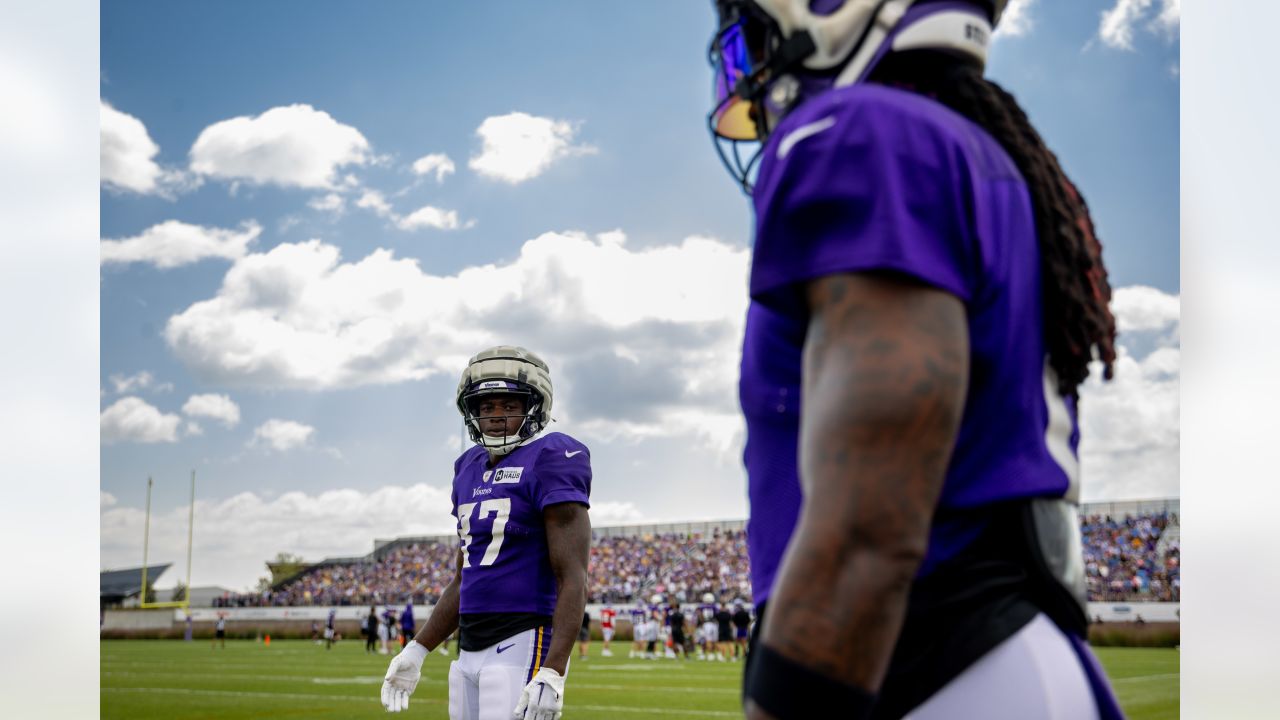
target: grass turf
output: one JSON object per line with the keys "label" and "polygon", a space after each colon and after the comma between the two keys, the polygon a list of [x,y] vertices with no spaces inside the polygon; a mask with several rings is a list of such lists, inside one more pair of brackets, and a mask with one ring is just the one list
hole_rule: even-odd
{"label": "grass turf", "polygon": [[[228,641],[225,649],[211,649],[209,641],[134,641],[101,641],[101,717],[105,720],[239,720],[251,718],[386,718],[377,695],[390,656],[364,653],[362,640],[345,640],[329,651],[308,641],[273,641],[269,647],[255,641]],[[639,718],[740,718],[741,663],[628,660],[626,644],[615,644],[612,659],[599,656],[600,643],[593,643],[588,661],[572,661],[563,720],[635,720]],[[1179,658],[1175,649],[1097,648],[1098,655],[1130,720],[1161,720],[1178,718]],[[424,676],[402,717],[447,720],[446,681],[450,658],[433,653],[424,664]]]}

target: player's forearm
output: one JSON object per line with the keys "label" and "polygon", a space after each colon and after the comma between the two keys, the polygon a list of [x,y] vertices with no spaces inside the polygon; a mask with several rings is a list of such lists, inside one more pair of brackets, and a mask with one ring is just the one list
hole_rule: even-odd
{"label": "player's forearm", "polygon": [[459,621],[459,605],[458,580],[456,579],[445,587],[426,622],[414,639],[431,651],[457,630]]}
{"label": "player's forearm", "polygon": [[552,622],[553,633],[546,660],[544,664],[564,676],[586,605],[586,574],[584,569],[580,574],[571,572],[562,577],[558,577],[558,594]]}
{"label": "player's forearm", "polygon": [[809,295],[814,314],[806,342],[800,467],[806,502],[767,610],[762,641],[774,651],[829,678],[874,694],[882,684],[904,616],[911,583],[927,549],[929,531],[962,414],[968,371],[967,331],[961,302],[939,291],[882,279],[848,276],[821,280]]}

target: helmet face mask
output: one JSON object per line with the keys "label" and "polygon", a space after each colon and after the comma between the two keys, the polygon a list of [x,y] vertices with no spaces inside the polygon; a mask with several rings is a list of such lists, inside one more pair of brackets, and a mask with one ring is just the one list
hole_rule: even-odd
{"label": "helmet face mask", "polygon": [[[551,422],[552,387],[547,364],[529,350],[514,346],[495,346],[479,353],[470,360],[458,386],[456,405],[463,418],[471,441],[485,448],[494,457],[504,456],[542,431]],[[492,406],[494,400],[501,404],[507,399],[519,399],[524,408],[515,414]],[[484,431],[502,427],[502,433],[490,434]],[[513,428],[511,420],[520,419],[519,425]],[[495,418],[502,418],[502,424],[496,422]]]}
{"label": "helmet face mask", "polygon": [[[752,177],[764,144],[783,116],[807,98],[830,88],[862,82],[884,55],[898,50],[940,49],[985,64],[987,40],[1008,0],[968,0],[962,3],[943,3],[925,0],[713,0],[720,24],[710,43],[708,58],[714,70],[712,111],[708,114],[708,127],[721,162],[749,196],[752,190]],[[973,34],[967,29],[980,5],[987,9],[991,24]],[[967,19],[922,23],[927,18],[948,13]]]}

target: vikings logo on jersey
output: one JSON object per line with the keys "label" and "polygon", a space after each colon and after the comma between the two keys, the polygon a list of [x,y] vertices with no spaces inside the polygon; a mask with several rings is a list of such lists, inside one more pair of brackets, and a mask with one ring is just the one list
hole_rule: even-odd
{"label": "vikings logo on jersey", "polygon": [[481,446],[471,448],[456,461],[452,498],[463,559],[459,613],[511,612],[551,615],[555,609],[556,593],[543,521],[543,510],[550,505],[569,501],[589,505],[591,478],[590,454],[585,445],[562,433],[550,433],[521,445],[501,458],[494,468],[488,467],[489,453]]}

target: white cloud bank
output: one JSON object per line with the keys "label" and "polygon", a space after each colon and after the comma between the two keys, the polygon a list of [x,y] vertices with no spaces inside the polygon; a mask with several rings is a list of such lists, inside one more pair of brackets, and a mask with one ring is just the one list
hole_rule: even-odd
{"label": "white cloud bank", "polygon": [[167,196],[185,181],[181,171],[162,168],[155,160],[161,149],[151,138],[145,126],[138,118],[118,110],[104,101],[100,101],[100,171],[103,184],[113,190]]}
{"label": "white cloud bank", "polygon": [[1084,501],[1179,496],[1180,420],[1180,298],[1149,287],[1136,286],[1116,290],[1112,304],[1120,332],[1120,344],[1113,382],[1102,382],[1099,364],[1081,390],[1081,455]]}
{"label": "white cloud bank", "polygon": [[[197,500],[195,509],[193,585],[218,585],[241,591],[253,586],[257,578],[267,574],[264,563],[280,551],[298,554],[310,562],[327,557],[361,555],[372,551],[373,538],[454,533],[455,522],[450,515],[450,489],[415,483],[409,486],[388,486],[367,492],[347,489],[312,494],[289,492],[270,499],[248,491],[219,501]],[[142,556],[143,508],[121,506],[111,494],[102,492],[100,499],[100,563],[103,568],[135,567]],[[153,560],[176,563],[158,582],[164,588],[185,577],[185,555],[189,512],[185,505],[166,511],[152,513],[150,533]]]}
{"label": "white cloud bank", "polygon": [[[726,445],[741,426],[736,403],[736,365],[746,302],[747,251],[709,238],[690,237],[677,244],[631,250],[620,231],[596,235],[549,232],[524,244],[517,258],[505,264],[467,268],[455,275],[435,276],[417,264],[382,248],[359,260],[343,261],[339,249],[316,240],[280,246],[241,258],[228,272],[216,297],[194,304],[169,319],[164,335],[176,355],[196,374],[216,383],[239,387],[329,389],[420,380],[438,373],[454,374],[480,348],[506,341],[524,344],[550,358],[558,386],[557,416],[597,424],[601,432],[614,426],[614,412],[626,413],[616,425],[628,438],[693,431]],[[618,388],[639,383],[642,397],[622,403]],[[601,392],[626,408],[601,405]]]}
{"label": "white cloud bank", "polygon": [[176,442],[181,418],[175,414],[165,414],[142,399],[130,395],[120,399],[100,413],[100,437],[104,444],[123,442],[147,443]]}
{"label": "white cloud bank", "polygon": [[168,220],[148,228],[136,236],[120,239],[102,239],[100,247],[100,259],[103,264],[149,263],[162,270],[190,264],[209,258],[235,260],[245,256],[249,244],[255,241],[261,233],[261,226],[253,221],[246,222],[238,229],[230,229],[199,226],[175,220]]}
{"label": "white cloud bank", "polygon": [[193,417],[205,417],[216,420],[228,428],[234,427],[240,420],[240,408],[228,395],[210,394],[192,395],[182,407],[183,414]]}
{"label": "white cloud bank", "polygon": [[344,167],[374,162],[369,142],[356,128],[340,123],[327,113],[304,103],[272,108],[255,117],[240,116],[214,123],[201,132],[190,150],[190,168],[192,172],[219,179],[293,187],[327,189],[337,186],[338,174]]}
{"label": "white cloud bank", "polygon": [[578,129],[567,121],[535,116],[520,112],[514,112],[506,115],[487,117],[477,129],[476,133],[482,140],[481,152],[469,160],[469,167],[485,177],[516,185],[542,175],[557,159],[578,155],[593,154],[597,151],[593,146],[573,144]]}

